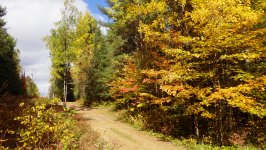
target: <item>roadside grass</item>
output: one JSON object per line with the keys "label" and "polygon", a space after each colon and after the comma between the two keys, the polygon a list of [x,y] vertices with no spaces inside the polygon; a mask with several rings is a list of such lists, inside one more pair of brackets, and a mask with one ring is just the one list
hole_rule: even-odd
{"label": "roadside grass", "polygon": [[202,144],[197,143],[197,141],[196,140],[192,138],[186,139],[177,139],[173,137],[167,135],[161,134],[163,133],[154,132],[153,130],[145,129],[141,120],[139,119],[133,118],[132,116],[128,115],[127,111],[123,110],[119,110],[121,111],[115,111],[119,114],[118,116],[118,120],[120,120],[120,121],[128,124],[137,129],[145,132],[149,134],[158,138],[159,140],[172,143],[183,149],[196,150],[257,150],[259,149],[251,145],[239,146],[219,146],[201,143]]}
{"label": "roadside grass", "polygon": [[76,147],[76,149],[89,150],[97,150],[101,149],[101,145],[105,145],[100,141],[99,134],[92,130],[88,124],[85,119],[78,115],[75,115],[74,118],[77,122],[75,129],[76,135],[77,135],[76,139],[77,139],[75,144],[79,146]]}

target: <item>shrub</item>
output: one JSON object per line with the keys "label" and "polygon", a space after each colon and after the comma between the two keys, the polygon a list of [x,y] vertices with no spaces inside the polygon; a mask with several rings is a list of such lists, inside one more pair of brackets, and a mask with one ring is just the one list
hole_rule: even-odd
{"label": "shrub", "polygon": [[21,115],[15,118],[15,120],[19,121],[21,125],[18,131],[19,137],[20,135],[19,141],[21,144],[22,148],[61,148],[67,148],[74,139],[75,134],[72,129],[73,125],[75,122],[72,117],[73,113],[66,109],[64,109],[60,112],[58,112],[56,103],[57,104],[58,100],[54,99],[49,103],[44,103],[37,101],[33,104],[27,104],[21,103],[19,107],[22,107],[22,111]]}

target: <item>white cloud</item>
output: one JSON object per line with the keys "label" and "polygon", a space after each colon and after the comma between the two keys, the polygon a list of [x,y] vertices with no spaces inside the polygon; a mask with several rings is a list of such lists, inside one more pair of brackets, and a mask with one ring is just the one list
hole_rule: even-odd
{"label": "white cloud", "polygon": [[100,29],[103,35],[107,35],[109,28],[107,27],[101,26]]}
{"label": "white cloud", "polygon": [[[17,48],[20,49],[21,57],[21,61],[22,65],[25,70],[27,75],[33,74],[35,82],[36,82],[42,95],[47,95],[48,93],[50,73],[50,63],[49,52],[45,46],[45,44],[42,40],[44,36],[49,35],[49,31],[53,28],[56,21],[60,20],[61,16],[61,8],[63,8],[63,0],[0,0],[1,5],[7,8],[7,14],[5,17],[7,24],[8,31],[17,41]],[[87,9],[87,5],[84,1],[80,0],[76,0],[75,4],[81,11],[85,12]]]}

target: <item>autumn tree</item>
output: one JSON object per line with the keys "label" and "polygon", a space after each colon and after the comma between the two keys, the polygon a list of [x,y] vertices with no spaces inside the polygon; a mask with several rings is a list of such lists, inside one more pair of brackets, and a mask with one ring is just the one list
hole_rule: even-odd
{"label": "autumn tree", "polygon": [[[198,140],[210,136],[217,143],[224,144],[231,133],[241,129],[244,133],[244,129],[255,130],[250,123],[256,122],[265,116],[265,66],[265,2],[259,1],[238,1],[234,0],[202,1],[198,0],[186,1],[155,0],[147,1],[109,1],[110,8],[101,9],[112,18],[114,22],[112,29],[126,41],[119,54],[131,52],[130,62],[122,64],[125,70],[112,85],[110,92],[118,101],[126,98],[131,111],[137,110],[136,113],[144,115],[148,127],[166,133],[182,136],[195,135]],[[129,90],[135,85],[139,85],[133,91]],[[155,118],[160,115],[163,119]],[[127,47],[133,42],[133,46]],[[182,124],[184,121],[187,125]],[[257,118],[253,120],[249,118]]]}
{"label": "autumn tree", "polygon": [[89,94],[90,90],[88,90],[90,85],[89,83],[92,77],[90,75],[91,69],[93,65],[94,53],[95,45],[94,41],[95,37],[95,31],[97,27],[97,23],[95,19],[87,12],[85,14],[80,16],[76,27],[74,45],[73,44],[74,55],[75,57],[73,61],[74,63],[74,67],[73,65],[72,72],[73,76],[75,85],[76,95],[81,98],[86,99]]}
{"label": "autumn tree", "polygon": [[[151,15],[154,11],[160,14],[149,22],[143,22],[139,29],[145,34],[145,40],[152,44],[156,44],[162,51],[173,58],[174,63],[162,78],[161,83],[161,89],[168,94],[175,97],[175,100],[180,101],[179,104],[186,106],[186,113],[192,115],[194,125],[195,133],[199,138],[204,132],[200,133],[200,122],[209,121],[214,125],[212,135],[218,142],[223,144],[225,137],[225,133],[237,129],[240,122],[238,115],[246,113],[260,117],[265,117],[265,107],[261,99],[256,96],[255,91],[259,93],[263,92],[263,88],[258,88],[265,86],[263,63],[265,60],[265,28],[258,27],[264,20],[265,13],[261,10],[256,10],[252,9],[252,1],[200,1],[178,1],[174,2],[168,1],[153,1],[144,7],[148,8],[151,7]],[[147,10],[140,6],[137,10],[147,13]],[[244,120],[248,123],[248,117]],[[224,123],[230,125],[225,127]]]}
{"label": "autumn tree", "polygon": [[73,89],[72,78],[70,72],[71,63],[73,59],[73,55],[74,51],[72,48],[73,42],[75,38],[74,37],[75,30],[78,16],[80,14],[77,9],[73,4],[74,0],[64,0],[64,7],[61,13],[62,17],[61,20],[55,23],[56,28],[51,30],[51,35],[44,38],[50,51],[51,58],[52,62],[52,67],[51,76],[52,74],[51,83],[51,91],[55,96],[60,98],[65,101],[74,101],[73,93]]}

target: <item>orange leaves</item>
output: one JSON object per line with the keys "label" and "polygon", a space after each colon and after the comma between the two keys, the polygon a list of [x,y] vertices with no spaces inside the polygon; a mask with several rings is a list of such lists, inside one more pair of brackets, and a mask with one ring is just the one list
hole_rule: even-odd
{"label": "orange leaves", "polygon": [[125,65],[123,67],[121,72],[119,72],[119,77],[110,84],[109,83],[110,89],[110,91],[109,92],[112,97],[116,99],[121,99],[122,96],[123,101],[117,101],[123,103],[124,103],[124,99],[134,99],[134,95],[136,95],[140,86],[138,82],[139,74],[136,67],[135,63],[132,61],[131,57],[125,57],[123,61],[124,61]]}
{"label": "orange leaves", "polygon": [[124,94],[130,92],[136,92],[139,86],[137,85],[135,85],[131,88],[122,88],[120,89],[120,93]]}

